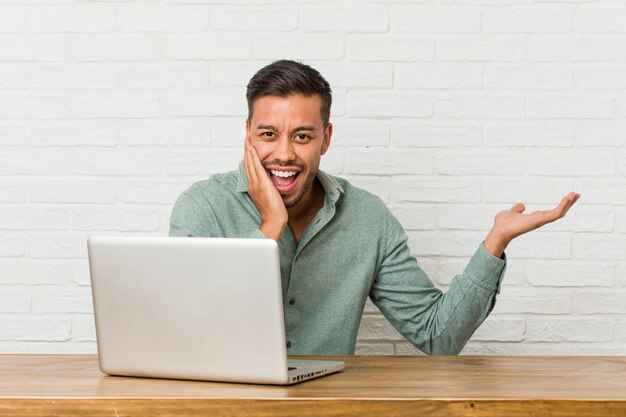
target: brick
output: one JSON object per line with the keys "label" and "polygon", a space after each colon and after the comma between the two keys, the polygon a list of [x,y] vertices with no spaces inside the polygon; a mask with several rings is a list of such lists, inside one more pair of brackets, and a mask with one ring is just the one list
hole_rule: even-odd
{"label": "brick", "polygon": [[333,175],[341,175],[344,173],[346,165],[346,155],[344,150],[334,150],[325,154],[321,159],[319,168],[324,171]]}
{"label": "brick", "polygon": [[588,95],[577,95],[557,96],[553,95],[541,97],[535,96],[528,98],[528,117],[532,119],[556,119],[560,118],[583,119],[613,118],[615,110],[614,105],[615,101],[614,98],[599,96],[593,96]]}
{"label": "brick", "polygon": [[457,176],[468,175],[497,175],[504,172],[523,172],[526,165],[526,160],[524,156],[515,151],[466,150],[462,151],[440,150],[435,153],[435,171],[440,174]]}
{"label": "brick", "polygon": [[0,229],[9,230],[67,230],[70,226],[70,222],[69,209],[62,207],[26,206],[0,206]]}
{"label": "brick", "polygon": [[150,232],[157,231],[159,227],[160,217],[159,211],[153,208],[133,207],[80,207],[72,210],[72,230],[76,230],[93,231],[97,230],[106,231],[117,231],[126,232],[137,231]]}
{"label": "brick", "polygon": [[390,202],[390,197],[391,181],[390,177],[370,176],[358,176],[342,175],[342,177],[349,181],[355,187],[361,188],[374,194],[381,198],[385,202]]}
{"label": "brick", "polygon": [[0,299],[4,301],[0,305],[0,313],[26,313],[30,311],[31,305],[31,292],[29,288],[24,288],[23,286],[17,287],[0,286]]}
{"label": "brick", "polygon": [[393,340],[404,340],[403,336],[381,315],[363,315],[357,337],[358,342],[359,341],[386,340],[384,341]]}
{"label": "brick", "polygon": [[383,34],[372,35],[350,34],[347,41],[347,56],[349,61],[432,61],[435,55],[435,45],[433,40],[411,35]]}
{"label": "brick", "polygon": [[480,31],[481,27],[481,14],[479,9],[472,7],[466,7],[439,5],[434,6],[428,5],[419,5],[417,6],[391,6],[391,13],[390,17],[391,29],[398,32],[455,33],[476,33]]}
{"label": "brick", "polygon": [[[225,86],[232,87],[232,86],[245,87],[254,74],[266,65],[271,64],[271,60],[265,61],[212,61],[209,68],[210,84],[213,87],[221,87]],[[313,68],[317,68],[315,64]]]}
{"label": "brick", "polygon": [[30,180],[29,190],[30,201],[34,203],[113,203],[117,201],[119,188],[119,181],[110,179],[97,180],[75,179],[62,179],[54,180],[43,179],[45,180]]}
{"label": "brick", "polygon": [[259,26],[267,22],[271,22],[271,25],[266,28],[275,31],[292,31],[298,29],[298,11],[294,8],[282,8],[278,10],[272,7],[228,7],[220,6],[210,8],[209,21],[209,27],[220,30],[243,31],[258,30]]}
{"label": "brick", "polygon": [[7,150],[0,154],[0,172],[4,175],[59,175],[71,173],[71,154],[66,151],[50,150],[38,151],[27,149],[20,149],[16,150]]}
{"label": "brick", "polygon": [[522,5],[524,6],[500,8],[486,8],[483,13],[482,28],[484,33],[541,33],[570,32],[572,27],[572,9],[570,5],[544,6]]}
{"label": "brick", "polygon": [[527,213],[536,209],[528,206],[530,204],[548,204],[553,207],[544,207],[540,209],[546,209],[556,207],[562,197],[570,191],[574,189],[572,180],[564,179],[531,178],[526,180],[510,179],[485,180],[482,185],[482,201],[490,203],[503,203],[502,210],[507,210],[511,208],[514,203],[521,202],[527,204]]}
{"label": "brick", "polygon": [[[215,147],[230,147],[240,149],[243,156],[243,150],[245,135],[245,118],[240,117],[211,117],[210,132],[208,136],[210,139],[210,143]],[[334,148],[334,134],[331,143]]]}
{"label": "brick", "polygon": [[66,287],[56,286],[54,287],[37,287],[33,292],[33,312],[38,313],[93,313],[93,308],[91,292],[91,288],[71,287]]}
{"label": "brick", "polygon": [[0,257],[18,257],[23,255],[25,246],[24,238],[22,234],[18,234],[3,232],[0,236]]}
{"label": "brick", "polygon": [[187,63],[182,65],[176,64],[167,64],[163,65],[147,64],[129,65],[119,70],[118,74],[119,86],[124,89],[132,89],[136,88],[147,89],[188,88],[200,89],[208,87],[209,77],[208,65],[204,64],[195,64]]}
{"label": "brick", "polygon": [[387,32],[389,28],[389,15],[387,7],[377,6],[344,6],[340,7],[334,6],[303,6],[300,9],[299,24],[300,30],[311,32],[317,32],[321,31],[328,32]]}
{"label": "brick", "polygon": [[455,89],[468,88],[479,89],[483,87],[482,65],[474,63],[434,63],[412,64],[397,63],[395,66],[394,84],[396,88],[413,88],[436,89]]}
{"label": "brick", "polygon": [[608,204],[623,205],[624,201],[623,196],[626,195],[626,185],[622,180],[594,178],[594,181],[581,178],[574,184],[576,189],[581,193],[581,198],[584,198],[584,201],[591,201],[595,204]]}
{"label": "brick", "polygon": [[98,353],[97,348],[97,344],[94,342],[72,342],[71,340],[64,342],[39,342],[31,343],[29,349],[29,354],[57,354],[61,355],[66,354],[88,354],[95,355]]}
{"label": "brick", "polygon": [[618,356],[622,355],[626,348],[626,344],[622,343],[610,343],[593,341],[588,343],[576,343],[572,348],[572,354],[575,355],[587,356],[591,355],[596,356]]}
{"label": "brick", "polygon": [[560,123],[524,122],[510,122],[504,121],[497,124],[489,124],[484,127],[486,145],[494,147],[499,147],[503,146],[512,147],[570,147],[574,141],[574,126]]}
{"label": "brick", "polygon": [[379,313],[379,310],[373,302],[368,298],[367,297],[364,309],[365,314],[366,313]]}
{"label": "brick", "polygon": [[[550,230],[555,231],[586,232],[612,232],[615,228],[616,220],[620,221],[620,215],[616,216],[616,211],[610,208],[599,206],[585,206],[580,204],[580,200],[570,210],[564,218],[560,219],[556,222],[550,224]],[[581,196],[583,203],[586,198]]]}
{"label": "brick", "polygon": [[250,34],[218,33],[210,33],[201,35],[169,35],[163,37],[161,49],[161,58],[167,60],[208,60],[223,59],[227,60],[234,59],[250,59],[252,52]]}
{"label": "brick", "polygon": [[[0,66],[0,88],[26,88],[26,65],[21,63],[7,63]],[[1,28],[1,21],[0,26]]]}
{"label": "brick", "polygon": [[425,354],[420,351],[414,346],[408,342],[394,342],[394,355],[401,356],[424,356]]}
{"label": "brick", "polygon": [[201,146],[206,147],[210,145],[212,137],[211,132],[213,128],[214,120],[197,120],[195,117],[188,120],[152,120],[148,121],[140,120],[126,120],[119,127],[119,137],[120,143],[126,147],[135,146],[164,146],[168,145],[183,146]]}
{"label": "brick", "polygon": [[433,171],[432,152],[428,151],[408,151],[404,150],[400,151],[387,149],[366,149],[362,150],[354,150],[348,153],[348,173],[353,174],[369,174],[386,175],[409,174],[428,174]]}
{"label": "brick", "polygon": [[134,179],[124,182],[122,189],[122,200],[126,203],[135,203],[164,204],[173,205],[180,194],[193,184],[188,180],[183,181],[177,180],[162,180],[146,179],[138,180]]}
{"label": "brick", "polygon": [[0,33],[14,33],[23,32],[24,28],[25,14],[23,8],[16,7],[10,6],[0,6]]}
{"label": "brick", "polygon": [[572,312],[571,291],[568,289],[544,288],[518,288],[507,291],[502,291],[498,297],[492,315],[509,314],[527,314],[525,313],[548,315],[560,315]]}
{"label": "brick", "polygon": [[87,256],[87,235],[80,233],[62,231],[64,232],[41,232],[28,234],[26,237],[26,253],[29,257],[36,258],[78,258]]}
{"label": "brick", "polygon": [[74,118],[135,118],[156,117],[159,113],[159,98],[152,94],[143,94],[124,92],[104,93],[87,93],[73,96],[72,103],[72,113]]}
{"label": "brick", "polygon": [[10,315],[0,315],[0,328],[2,328],[2,332],[0,332],[0,339],[4,340],[21,341],[64,341],[69,340],[71,323],[69,319],[57,317],[49,317],[33,315],[21,315],[17,316],[12,314]]}
{"label": "brick", "polygon": [[429,122],[421,120],[393,120],[391,126],[391,142],[394,147],[404,147],[411,148],[416,147],[439,148],[477,147],[482,145],[482,131],[481,127],[464,124],[456,125],[452,122],[444,124],[433,124]]}
{"label": "brick", "polygon": [[334,92],[337,87],[358,87],[381,88],[391,88],[394,77],[393,66],[389,63],[349,62],[351,63],[334,62],[330,63],[328,62],[321,61],[317,62],[308,62],[308,64],[320,72],[329,83]]}
{"label": "brick", "polygon": [[589,152],[585,150],[569,149],[549,150],[545,149],[537,150],[527,150],[527,165],[526,172],[530,174],[539,175],[564,176],[611,176],[615,174],[616,170],[616,166],[614,152],[597,150],[593,152]]}
{"label": "brick", "polygon": [[[615,231],[619,233],[626,233],[626,207],[616,207],[615,210]],[[612,231],[610,230],[604,230],[607,231]],[[607,211],[611,211],[609,210],[607,209]],[[612,215],[611,218],[613,217]]]}
{"label": "brick", "polygon": [[84,145],[91,146],[112,147],[118,145],[119,130],[117,122],[99,120],[79,121],[72,121],[42,121],[29,126],[29,142],[31,146],[79,146]]}
{"label": "brick", "polygon": [[463,350],[462,354],[467,355],[486,355],[509,356],[515,355],[518,356],[543,356],[572,355],[572,346],[564,343],[545,343],[539,342],[535,343],[526,341],[522,343],[500,342],[474,342],[470,340]]}
{"label": "brick", "polygon": [[72,53],[73,59],[78,62],[91,61],[143,61],[156,60],[159,55],[159,40],[157,37],[143,34],[128,34],[113,33],[109,34],[79,34],[74,37]]}
{"label": "brick", "polygon": [[393,344],[389,343],[366,343],[358,342],[356,346],[355,355],[393,355]]}
{"label": "brick", "polygon": [[35,35],[24,35],[20,34],[19,36],[0,36],[0,61],[31,61],[44,62],[48,61],[55,62],[69,60],[70,56],[71,38],[67,35],[47,35],[43,38]]}
{"label": "brick", "polygon": [[208,7],[204,6],[186,5],[138,5],[134,5],[126,6],[121,9],[121,13],[122,30],[126,32],[191,32],[204,31],[208,29],[209,17],[209,12]]}
{"label": "brick", "polygon": [[95,325],[94,316],[85,314],[76,314],[72,316],[71,321],[72,325],[71,336],[72,341],[88,341],[95,342],[96,340]]}
{"label": "brick", "polygon": [[576,71],[575,76],[575,85],[577,88],[592,89],[621,89],[626,88],[626,65],[613,65],[609,66],[603,65],[595,65],[593,66],[587,66]]}
{"label": "brick", "polygon": [[0,146],[6,147],[13,146],[27,146],[27,133],[26,126],[14,125],[6,124],[8,125],[0,125]]}
{"label": "brick", "polygon": [[26,9],[25,24],[25,31],[33,33],[76,32],[110,32],[115,30],[116,16],[116,8],[109,5],[100,4],[79,5],[61,5],[32,7]]}
{"label": "brick", "polygon": [[573,70],[562,65],[546,64],[533,64],[525,63],[523,64],[490,64],[485,66],[484,71],[484,76],[485,88],[492,89],[499,89],[516,90],[520,89],[531,90],[539,89],[543,90],[564,89],[572,88],[573,82]]}
{"label": "brick", "polygon": [[247,106],[245,98],[245,89],[241,87],[236,88],[228,87],[220,87],[208,91],[204,90],[193,90],[164,94],[161,101],[163,110],[167,116],[183,117],[196,116],[243,116],[247,114]]}
{"label": "brick", "polygon": [[599,290],[595,289],[576,289],[573,296],[574,312],[582,314],[618,314],[622,315],[626,314],[626,303],[623,302],[626,298],[626,290],[621,290],[614,288],[608,288]]}
{"label": "brick", "polygon": [[438,229],[465,230],[478,230],[487,231],[492,227],[495,215],[501,210],[501,207],[493,206],[467,205],[456,205],[438,205],[436,209],[436,226]]}
{"label": "brick", "polygon": [[350,91],[348,95],[348,112],[350,117],[374,117],[378,118],[385,117],[389,118],[394,117],[430,117],[433,113],[433,99],[422,94],[418,93],[403,91]]}
{"label": "brick", "polygon": [[389,143],[389,125],[386,121],[362,119],[338,118],[330,121],[333,125],[333,135],[331,139],[331,148],[342,147],[386,147]]}
{"label": "brick", "polygon": [[6,179],[0,177],[0,203],[18,203],[26,201],[27,187],[27,182],[22,180]]}
{"label": "brick", "polygon": [[85,259],[76,260],[71,263],[71,269],[70,274],[71,282],[79,286],[87,286],[91,285],[91,280],[88,259],[84,258]]}
{"label": "brick", "polygon": [[586,37],[574,35],[563,36],[555,35],[553,36],[529,36],[527,42],[527,48],[528,60],[532,62],[551,62],[574,61],[588,62],[609,61],[614,60],[616,49],[616,44],[614,40],[603,37]]}
{"label": "brick", "polygon": [[34,260],[21,258],[15,259],[0,259],[0,284],[5,285],[18,285],[22,284],[31,285],[63,285],[68,284],[71,270],[70,264],[57,261],[59,260],[47,261],[38,259]]}
{"label": "brick", "polygon": [[595,32],[608,33],[606,32],[622,33],[626,32],[626,10],[622,7],[611,7],[590,5],[586,5],[576,8],[574,15],[574,29],[578,32]]}
{"label": "brick", "polygon": [[624,142],[623,132],[626,131],[626,123],[617,121],[604,121],[600,122],[592,122],[582,123],[578,125],[575,137],[575,142],[576,146],[588,146],[592,147],[601,146],[621,146]]}
{"label": "brick", "polygon": [[480,195],[480,182],[457,179],[453,181],[434,179],[427,180],[404,177],[395,177],[393,181],[394,196],[396,197],[396,201],[429,203],[428,202],[452,203],[475,202],[479,201]]}
{"label": "brick", "polygon": [[448,37],[437,40],[437,51],[436,58],[441,61],[484,61],[507,62],[515,62],[524,60],[525,56],[525,43],[523,39],[518,37],[504,37],[496,39],[485,36],[483,37]]}
{"label": "brick", "polygon": [[70,115],[70,101],[68,97],[57,95],[50,95],[27,93],[18,93],[16,94],[4,94],[0,96],[0,118],[17,119],[23,118],[32,119],[53,119],[68,118]]}
{"label": "brick", "polygon": [[435,228],[435,207],[430,204],[426,205],[420,204],[403,203],[405,204],[394,204],[389,206],[389,208],[393,214],[400,222],[406,230],[431,230]]}
{"label": "brick", "polygon": [[282,59],[286,56],[296,60],[330,60],[343,59],[345,55],[345,35],[334,33],[325,34],[301,33],[276,33],[270,34],[260,33],[252,39],[253,53],[253,58],[268,59]]}
{"label": "brick", "polygon": [[619,264],[619,263],[615,265],[615,272],[616,284],[617,286],[626,287],[626,264]]}
{"label": "brick", "polygon": [[526,338],[529,341],[554,342],[568,341],[579,342],[588,342],[611,341],[613,332],[616,323],[612,320],[600,319],[540,317],[542,318],[530,318],[526,320],[527,335]]}
{"label": "brick", "polygon": [[411,231],[406,233],[409,237],[409,246],[413,255],[418,256],[443,256],[468,257],[473,255],[481,241],[484,237],[482,233],[469,232],[465,231]]}
{"label": "brick", "polygon": [[85,148],[73,151],[74,168],[73,170],[75,174],[86,175],[97,175],[110,177],[134,175],[155,176],[161,173],[160,151],[156,149],[132,149],[128,150],[119,148]]}
{"label": "brick", "polygon": [[29,66],[28,71],[28,86],[40,89],[58,89],[62,90],[69,89],[111,89],[115,87],[116,83],[116,70],[109,66],[105,66],[94,64],[34,64]]}
{"label": "brick", "polygon": [[437,99],[435,103],[435,115],[441,118],[451,118],[455,119],[464,118],[489,119],[520,119],[525,118],[526,114],[525,99],[522,97],[508,96],[479,96],[458,95]]}
{"label": "brick", "polygon": [[512,258],[551,259],[569,259],[572,257],[577,258],[573,253],[570,233],[556,232],[551,232],[550,225],[545,225],[541,231],[536,231],[519,236],[511,243],[507,249],[508,255]]}
{"label": "brick", "polygon": [[485,320],[472,336],[470,340],[477,341],[490,341],[513,342],[518,342],[524,340],[525,334],[525,321],[522,319],[514,319],[491,317]]}
{"label": "brick", "polygon": [[604,260],[619,261],[623,259],[626,252],[626,240],[620,235],[606,234],[578,233],[573,235],[572,239],[573,253],[573,258],[584,260]]}
{"label": "brick", "polygon": [[566,262],[526,262],[525,269],[526,280],[531,286],[548,287],[609,287],[613,285],[614,279],[614,270],[613,266],[602,263],[584,263],[568,261]]}
{"label": "brick", "polygon": [[238,164],[243,158],[243,153],[241,149],[223,149],[213,148],[213,149],[190,151],[168,150],[163,153],[162,162],[164,173],[171,176],[190,175],[200,175],[208,177],[213,174],[233,170],[237,168]]}

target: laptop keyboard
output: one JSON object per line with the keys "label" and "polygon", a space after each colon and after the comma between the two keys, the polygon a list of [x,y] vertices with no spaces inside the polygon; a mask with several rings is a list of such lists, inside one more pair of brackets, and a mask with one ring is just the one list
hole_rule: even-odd
{"label": "laptop keyboard", "polygon": [[297,369],[297,367],[288,367],[288,371],[291,371]]}

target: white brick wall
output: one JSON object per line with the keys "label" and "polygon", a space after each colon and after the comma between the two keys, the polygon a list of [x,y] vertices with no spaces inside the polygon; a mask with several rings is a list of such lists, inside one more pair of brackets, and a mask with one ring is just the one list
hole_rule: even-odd
{"label": "white brick wall", "polygon": [[[276,58],[299,59],[319,69],[333,85],[335,134],[329,153],[323,159],[323,168],[381,196],[407,230],[413,254],[438,286],[445,290],[488,231],[497,212],[521,200],[529,211],[553,207],[568,190],[582,192],[582,198],[563,221],[515,240],[507,251],[509,266],[495,310],[465,348],[465,354],[624,354],[626,347],[626,4],[621,1],[564,0],[556,2],[412,0],[307,0],[160,0],[156,1],[0,0],[0,352],[96,352],[85,238],[92,233],[167,235],[170,210],[179,193],[193,182],[217,172],[233,169],[240,159],[246,111],[245,86],[254,72]],[[368,301],[359,335],[358,354],[417,354]]]}

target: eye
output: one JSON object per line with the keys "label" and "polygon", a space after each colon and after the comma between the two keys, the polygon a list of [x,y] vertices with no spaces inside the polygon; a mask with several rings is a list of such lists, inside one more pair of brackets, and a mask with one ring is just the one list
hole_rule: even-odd
{"label": "eye", "polygon": [[310,139],[312,137],[306,134],[297,134],[296,137],[297,140],[302,141],[306,141]]}
{"label": "eye", "polygon": [[270,138],[274,136],[274,132],[268,131],[264,131],[266,132],[261,132],[260,135],[261,137],[265,137]]}

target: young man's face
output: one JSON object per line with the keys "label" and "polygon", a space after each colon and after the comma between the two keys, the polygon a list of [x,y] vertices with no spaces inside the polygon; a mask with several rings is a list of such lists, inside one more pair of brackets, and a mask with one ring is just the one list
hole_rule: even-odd
{"label": "young man's face", "polygon": [[331,123],[324,129],[320,110],[321,100],[319,95],[306,97],[299,94],[294,94],[287,97],[264,96],[256,100],[251,120],[246,120],[246,131],[270,179],[281,195],[287,209],[295,206],[305,194],[312,193],[312,185],[317,174],[321,157],[327,151],[332,133]]}

